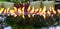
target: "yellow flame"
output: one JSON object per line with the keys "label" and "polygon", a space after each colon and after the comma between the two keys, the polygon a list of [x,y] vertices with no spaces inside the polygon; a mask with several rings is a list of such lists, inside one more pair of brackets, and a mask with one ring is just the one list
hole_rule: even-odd
{"label": "yellow flame", "polygon": [[40,8],[39,13],[40,17],[43,13],[42,10],[42,8]]}
{"label": "yellow flame", "polygon": [[31,17],[29,13],[28,15],[29,19]]}
{"label": "yellow flame", "polygon": [[14,17],[17,17],[16,13],[15,15],[14,13]]}
{"label": "yellow flame", "polygon": [[37,12],[39,10],[37,9],[34,11]]}
{"label": "yellow flame", "polygon": [[29,12],[31,8],[30,9],[30,5],[27,10]]}
{"label": "yellow flame", "polygon": [[44,14],[46,14],[46,7],[44,7],[41,13]]}
{"label": "yellow flame", "polygon": [[50,16],[53,17],[53,14]]}
{"label": "yellow flame", "polygon": [[25,17],[26,16],[22,15],[22,18],[25,19]]}
{"label": "yellow flame", "polygon": [[40,8],[39,12],[43,11],[42,10],[42,8]]}
{"label": "yellow flame", "polygon": [[52,10],[54,14],[56,14],[56,10],[55,12],[54,7],[52,7]]}
{"label": "yellow flame", "polygon": [[47,11],[48,15],[50,16],[51,15],[50,11]]}
{"label": "yellow flame", "polygon": [[42,11],[44,14],[46,10],[46,6],[45,6]]}
{"label": "yellow flame", "polygon": [[34,14],[32,14],[32,17],[34,17]]}
{"label": "yellow flame", "polygon": [[7,14],[9,12],[10,8],[7,8]]}
{"label": "yellow flame", "polygon": [[24,16],[24,6],[22,9],[22,13]]}
{"label": "yellow flame", "polygon": [[58,10],[58,14],[60,14],[60,10],[58,8],[57,12]]}
{"label": "yellow flame", "polygon": [[[28,12],[29,13],[30,9],[31,9],[30,6],[29,6],[27,10]],[[31,17],[30,14],[29,14],[28,15],[29,19]]]}
{"label": "yellow flame", "polygon": [[40,8],[37,14],[41,16],[42,8]]}
{"label": "yellow flame", "polygon": [[50,6],[49,10],[52,11],[52,7]]}
{"label": "yellow flame", "polygon": [[0,13],[1,14],[3,12],[4,8],[1,8]]}
{"label": "yellow flame", "polygon": [[[32,13],[32,17],[34,17],[34,13],[38,14],[38,15],[42,15],[44,18],[45,19],[46,18],[46,14],[48,14],[50,16],[52,16],[57,13],[54,9],[54,7],[50,7],[49,10],[46,10],[46,6],[43,7],[43,10],[42,8],[38,9],[34,9],[34,5],[32,8],[33,9],[31,9],[30,5],[27,10],[28,12],[28,17],[31,17],[30,13],[31,15]],[[22,15],[23,18],[25,18],[24,15],[24,6],[21,10],[21,8],[16,9],[18,8],[14,7],[14,10],[10,10],[10,8],[5,9],[3,8],[0,9],[0,15],[4,10],[4,14],[8,13],[9,12],[12,16],[13,14],[15,18],[18,14],[19,16]],[[60,14],[60,10],[58,8],[57,12],[58,10],[58,14]],[[19,13],[17,14],[14,13],[17,12]],[[51,14],[51,12],[53,13],[55,14]],[[37,12],[38,13],[36,13],[36,12]],[[46,13],[46,12],[47,12],[48,13]]]}
{"label": "yellow flame", "polygon": [[17,9],[18,8],[14,7],[14,10],[17,11]]}
{"label": "yellow flame", "polygon": [[25,19],[24,14],[24,6],[22,9],[22,15],[23,19]]}
{"label": "yellow flame", "polygon": [[32,9],[30,12],[30,13],[34,13],[34,5]]}
{"label": "yellow flame", "polygon": [[5,15],[7,10],[5,8],[4,13]]}
{"label": "yellow flame", "polygon": [[14,13],[15,11],[14,10],[10,10],[11,15],[12,15],[16,14]]}
{"label": "yellow flame", "polygon": [[43,15],[43,18],[46,19],[46,15]]}
{"label": "yellow flame", "polygon": [[18,8],[18,12],[19,14],[18,15],[20,16],[22,12],[20,8]]}
{"label": "yellow flame", "polygon": [[46,6],[45,6],[42,11],[42,14],[45,20],[46,17]]}

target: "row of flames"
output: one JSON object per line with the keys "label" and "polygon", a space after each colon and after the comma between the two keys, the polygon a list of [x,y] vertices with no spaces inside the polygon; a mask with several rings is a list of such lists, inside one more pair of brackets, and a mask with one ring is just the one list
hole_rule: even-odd
{"label": "row of flames", "polygon": [[[38,9],[35,9],[33,6],[32,9],[31,9],[30,5],[27,10],[28,14],[27,13],[28,17],[31,17],[31,14],[33,18],[35,14],[42,16],[41,15],[45,18],[46,18],[46,15],[51,16],[52,16],[58,12],[58,14],[60,14],[60,10],[59,9],[56,11],[55,12],[54,7],[50,7],[49,10],[47,10],[45,5],[43,8],[42,10],[42,8]],[[24,7],[22,9],[20,8],[17,9],[15,6],[13,10],[10,10],[10,8],[5,9],[3,8],[0,9],[0,14],[4,15],[7,14],[14,15],[15,18],[18,14],[18,16],[23,16],[21,17],[25,18],[24,15],[25,14]],[[53,14],[52,15],[52,13],[53,13]]]}

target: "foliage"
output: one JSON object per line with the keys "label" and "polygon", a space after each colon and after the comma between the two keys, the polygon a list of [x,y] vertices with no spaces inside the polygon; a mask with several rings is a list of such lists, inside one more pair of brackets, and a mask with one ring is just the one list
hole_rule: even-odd
{"label": "foliage", "polygon": [[45,19],[42,17],[44,16],[34,15],[34,17],[31,16],[29,19],[28,15],[25,15],[25,19],[22,18],[22,16],[16,16],[18,17],[11,16],[7,16],[6,20],[5,18],[5,23],[10,26],[11,26],[15,29],[17,28],[18,29],[21,27],[22,28],[27,28],[28,25],[28,28],[33,28],[33,27],[35,28],[40,27],[38,28],[42,27],[46,27],[54,25],[58,25],[58,22],[57,24],[55,23],[59,21],[57,21],[58,16],[57,15],[53,15],[53,16],[54,17],[50,16]]}
{"label": "foliage", "polygon": [[30,0],[9,0],[12,2],[16,4],[25,3]]}

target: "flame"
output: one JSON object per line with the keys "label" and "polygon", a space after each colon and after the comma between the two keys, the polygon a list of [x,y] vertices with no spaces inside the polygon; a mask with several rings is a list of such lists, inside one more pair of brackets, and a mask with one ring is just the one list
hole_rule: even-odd
{"label": "flame", "polygon": [[19,9],[18,7],[18,15],[20,16],[22,12],[20,7]]}
{"label": "flame", "polygon": [[30,5],[27,10],[29,14],[28,15],[29,19],[31,17],[29,11],[30,13]]}
{"label": "flame", "polygon": [[22,15],[23,19],[25,19],[24,14],[24,6],[22,9]]}
{"label": "flame", "polygon": [[14,10],[10,10],[10,14],[12,15],[16,14],[14,13],[15,11]]}
{"label": "flame", "polygon": [[40,8],[37,13],[37,14],[41,16],[42,12],[41,14],[42,11],[42,8]]}
{"label": "flame", "polygon": [[7,10],[5,8],[4,13],[5,15]]}
{"label": "flame", "polygon": [[25,17],[26,16],[22,15],[22,18],[25,19]]}
{"label": "flame", "polygon": [[43,18],[46,19],[46,15],[43,15]]}
{"label": "flame", "polygon": [[46,6],[45,6],[42,11],[44,14],[46,10]]}
{"label": "flame", "polygon": [[56,14],[56,10],[55,12],[54,7],[52,7],[52,10],[54,14]]}
{"label": "flame", "polygon": [[31,8],[30,9],[30,5],[27,10],[29,12]]}
{"label": "flame", "polygon": [[14,13],[14,17],[17,17],[16,13],[15,15]]}
{"label": "flame", "polygon": [[34,5],[32,9],[30,12],[30,13],[34,13]]}
{"label": "flame", "polygon": [[51,13],[50,10],[49,12],[48,10],[47,13],[50,17]]}
{"label": "flame", "polygon": [[41,17],[42,14],[42,9],[41,7],[38,13]]}
{"label": "flame", "polygon": [[[54,7],[50,7],[49,10],[47,10],[45,5],[43,8],[42,10],[42,8],[38,9],[35,9],[33,5],[32,9],[31,9],[30,5],[27,10],[28,14],[27,14],[30,19],[31,15],[32,15],[33,18],[35,14],[42,16],[40,15],[42,15],[45,20],[46,18],[47,13],[48,15],[53,17],[53,15],[57,13],[58,12],[59,15],[60,13],[60,9],[58,9],[56,13],[56,10],[55,12]],[[9,12],[9,14],[15,16],[13,17],[17,17],[18,16],[16,15],[21,16],[25,19],[25,15],[24,17],[25,13],[24,8],[26,7],[21,8],[23,9],[19,8],[17,9],[15,6],[13,10],[10,10],[10,8],[5,9],[3,8],[0,9],[0,13],[1,15],[3,11],[4,14],[8,14]],[[14,13],[17,12],[19,14]],[[51,14],[52,13],[54,14]]]}
{"label": "flame", "polygon": [[42,11],[42,8],[40,8],[39,13]]}
{"label": "flame", "polygon": [[7,8],[7,13],[9,13],[10,9],[11,8]]}
{"label": "flame", "polygon": [[31,17],[29,13],[28,15],[29,19]]}
{"label": "flame", "polygon": [[52,11],[52,7],[50,6],[49,10]]}
{"label": "flame", "polygon": [[45,20],[46,16],[46,6],[45,6],[42,11],[42,15],[44,18]]}
{"label": "flame", "polygon": [[22,9],[22,13],[24,16],[24,6]]}
{"label": "flame", "polygon": [[32,17],[34,17],[34,14],[32,14]]}
{"label": "flame", "polygon": [[36,9],[35,12],[36,13],[40,10]]}
{"label": "flame", "polygon": [[3,12],[4,8],[1,8],[0,13],[1,14]]}
{"label": "flame", "polygon": [[58,14],[60,14],[60,10],[58,8],[57,12],[58,10]]}
{"label": "flame", "polygon": [[15,12],[18,10],[16,9],[18,8],[14,7]]}
{"label": "flame", "polygon": [[53,14],[50,16],[53,17]]}

